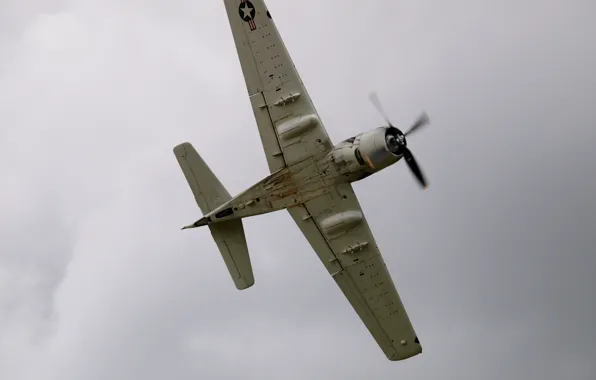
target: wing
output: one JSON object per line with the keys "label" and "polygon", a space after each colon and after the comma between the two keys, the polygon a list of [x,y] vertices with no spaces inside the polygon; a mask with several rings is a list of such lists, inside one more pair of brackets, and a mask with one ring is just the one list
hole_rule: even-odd
{"label": "wing", "polygon": [[380,253],[362,211],[357,198],[350,184],[337,185],[333,192],[309,201],[302,205],[288,209],[291,215],[313,248],[378,344],[390,360],[403,360],[421,353],[422,348]]}
{"label": "wing", "polygon": [[224,0],[227,13],[250,99],[269,167],[272,173],[283,167],[327,152],[332,148],[332,144],[322,124],[298,73],[263,0]]}

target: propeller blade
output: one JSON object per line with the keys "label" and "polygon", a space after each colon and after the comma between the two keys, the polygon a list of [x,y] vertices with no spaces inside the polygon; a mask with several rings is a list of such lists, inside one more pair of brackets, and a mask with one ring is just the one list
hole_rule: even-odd
{"label": "propeller blade", "polygon": [[377,110],[382,116],[388,124],[389,126],[393,127],[392,123],[390,122],[388,117],[384,111],[383,107],[378,96],[376,92],[371,92],[369,96],[370,100],[376,108]]}
{"label": "propeller blade", "polygon": [[410,150],[407,147],[403,146],[401,148],[404,157],[409,167],[420,183],[425,190],[428,186],[423,174],[414,157]]}
{"label": "propeller blade", "polygon": [[429,119],[427,114],[424,112],[405,134],[406,136],[411,133],[412,133],[421,127],[429,123]]}

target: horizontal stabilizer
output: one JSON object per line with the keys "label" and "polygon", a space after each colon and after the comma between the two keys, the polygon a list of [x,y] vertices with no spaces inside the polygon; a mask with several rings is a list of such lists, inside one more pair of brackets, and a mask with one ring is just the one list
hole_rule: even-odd
{"label": "horizontal stabilizer", "polygon": [[[196,201],[204,216],[232,198],[231,196],[198,153],[190,143],[186,142],[178,145],[174,149],[174,153],[195,198]],[[208,225],[229,272],[235,284],[238,289],[246,289],[254,284],[254,278],[241,218]]]}
{"label": "horizontal stabilizer", "polygon": [[241,290],[251,287],[254,283],[254,277],[241,218],[208,225],[212,235],[221,253],[225,263],[237,289]]}
{"label": "horizontal stabilizer", "polygon": [[186,142],[175,146],[174,153],[192,191],[196,201],[204,215],[231,199],[231,196],[198,153],[190,143]]}

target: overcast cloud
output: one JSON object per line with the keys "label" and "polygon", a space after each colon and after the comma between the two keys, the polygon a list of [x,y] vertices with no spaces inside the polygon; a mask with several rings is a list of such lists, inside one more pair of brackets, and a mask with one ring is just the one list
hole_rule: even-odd
{"label": "overcast cloud", "polygon": [[426,109],[432,125],[408,141],[432,185],[423,193],[402,162],[353,186],[424,347],[423,354],[400,363],[387,360],[285,210],[244,221],[256,279],[254,288],[237,292],[207,228],[181,232],[179,228],[201,216],[171,149],[183,140],[192,142],[231,193],[239,192],[269,173],[221,0],[0,0],[0,380],[192,379],[227,378],[262,379],[594,379],[596,350],[596,160],[593,147],[596,137],[596,51],[593,1],[441,1],[437,0],[299,1],[268,0],[268,5],[330,135],[335,142],[383,123],[366,96],[376,89],[396,124],[407,125]]}

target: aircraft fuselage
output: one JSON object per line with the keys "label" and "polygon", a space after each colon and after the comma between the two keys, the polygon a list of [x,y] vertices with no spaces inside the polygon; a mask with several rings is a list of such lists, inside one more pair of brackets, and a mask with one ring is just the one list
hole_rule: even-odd
{"label": "aircraft fuselage", "polygon": [[338,183],[355,182],[365,178],[391,165],[400,160],[402,156],[396,155],[390,152],[386,145],[385,136],[386,127],[379,127],[342,141],[327,152],[318,157],[314,157],[288,166],[268,176],[222,205],[188,227],[197,227],[228,220],[248,217],[285,209],[298,205],[325,194],[333,190]]}

